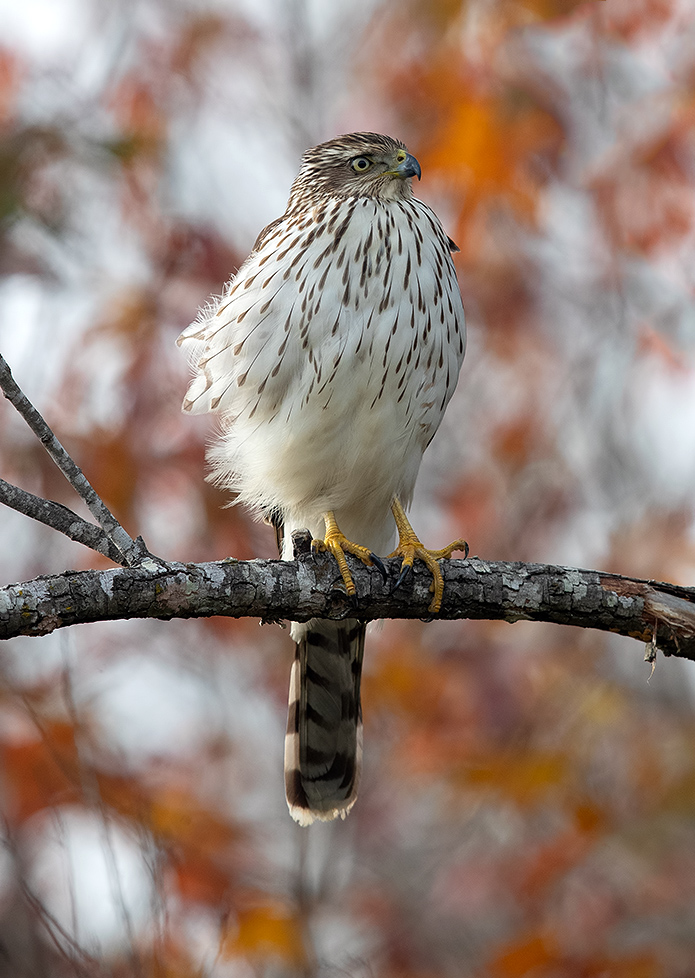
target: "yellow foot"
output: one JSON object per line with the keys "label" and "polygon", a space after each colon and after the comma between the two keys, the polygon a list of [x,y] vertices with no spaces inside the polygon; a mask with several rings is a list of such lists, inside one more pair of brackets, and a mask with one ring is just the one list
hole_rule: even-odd
{"label": "yellow foot", "polygon": [[414,560],[416,557],[422,560],[432,573],[433,580],[429,590],[435,593],[428,610],[432,613],[438,613],[441,606],[444,588],[444,581],[437,561],[441,559],[449,559],[454,551],[462,551],[467,557],[469,548],[465,540],[460,539],[440,550],[430,550],[424,547],[415,533],[398,498],[394,497],[392,508],[399,534],[399,545],[389,557],[402,557],[401,572],[395,587],[401,584],[412,570]]}
{"label": "yellow foot", "polygon": [[336,559],[348,596],[353,597],[356,593],[356,588],[345,557],[346,552],[358,557],[367,567],[376,565],[382,575],[386,580],[386,572],[383,564],[380,559],[367,548],[349,541],[340,530],[332,512],[327,512],[324,517],[326,531],[324,540],[316,539],[312,540],[312,549],[321,552],[330,551]]}

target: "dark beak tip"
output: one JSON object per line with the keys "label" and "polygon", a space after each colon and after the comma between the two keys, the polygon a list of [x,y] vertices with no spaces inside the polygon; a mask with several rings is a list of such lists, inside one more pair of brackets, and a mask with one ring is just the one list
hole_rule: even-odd
{"label": "dark beak tip", "polygon": [[417,159],[411,154],[408,153],[403,163],[403,170],[401,171],[404,177],[409,177],[411,178],[417,176],[419,181],[421,178],[421,168]]}

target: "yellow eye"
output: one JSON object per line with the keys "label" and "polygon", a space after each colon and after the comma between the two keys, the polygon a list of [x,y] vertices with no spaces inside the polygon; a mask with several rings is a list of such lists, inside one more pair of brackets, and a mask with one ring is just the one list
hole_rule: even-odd
{"label": "yellow eye", "polygon": [[399,164],[405,161],[407,155],[405,150],[399,150],[397,154],[397,161]]}
{"label": "yellow eye", "polygon": [[351,163],[353,170],[359,173],[364,172],[371,166],[371,161],[365,157],[356,157]]}

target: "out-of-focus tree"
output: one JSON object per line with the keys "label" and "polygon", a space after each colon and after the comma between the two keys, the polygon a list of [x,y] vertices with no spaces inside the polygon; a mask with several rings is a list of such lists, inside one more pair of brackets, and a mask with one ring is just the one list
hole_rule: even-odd
{"label": "out-of-focus tree", "polygon": [[[423,165],[422,195],[434,204],[462,251],[456,258],[472,336],[459,390],[425,462],[416,507],[432,542],[463,532],[483,557],[564,562],[691,584],[694,570],[695,407],[693,267],[695,14],[679,0],[443,0],[354,4],[348,13],[329,3],[40,3],[8,6],[0,69],[0,350],[123,524],[163,557],[189,560],[273,555],[272,533],[254,524],[203,481],[208,421],[178,414],[187,374],[172,341],[246,254],[259,228],[280,213],[302,148],[341,131],[372,128],[402,136]],[[291,824],[282,795],[282,738],[291,642],[281,630],[250,622],[214,621],[88,625],[40,640],[15,640],[0,651],[0,799],[4,831],[0,878],[0,974],[27,976],[325,975],[688,978],[695,955],[693,692],[688,664],[660,662],[651,680],[633,644],[548,626],[478,622],[389,623],[373,637],[365,670],[366,765],[361,799],[347,822],[303,831]],[[9,511],[0,513],[0,568],[4,580],[94,564],[95,556]],[[36,493],[74,505],[54,468],[6,405],[0,405],[0,475]]]}

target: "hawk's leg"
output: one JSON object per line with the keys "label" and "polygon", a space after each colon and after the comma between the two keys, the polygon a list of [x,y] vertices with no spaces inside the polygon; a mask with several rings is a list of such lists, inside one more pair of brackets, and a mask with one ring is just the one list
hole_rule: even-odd
{"label": "hawk's leg", "polygon": [[435,593],[429,608],[430,613],[436,613],[440,610],[444,587],[444,582],[437,560],[450,558],[454,551],[460,551],[468,556],[468,545],[465,540],[458,539],[446,547],[440,550],[430,550],[424,547],[415,533],[398,498],[394,497],[392,505],[392,510],[399,533],[399,543],[397,548],[389,557],[399,556],[403,558],[401,572],[396,586],[401,583],[412,569],[413,563],[416,557],[424,562],[432,574],[433,580],[430,590]]}
{"label": "hawk's leg", "polygon": [[344,553],[349,553],[357,557],[367,566],[376,566],[386,581],[386,571],[381,560],[367,548],[349,541],[339,529],[333,512],[330,511],[324,514],[325,530],[325,540],[316,539],[312,540],[312,549],[320,551],[330,551],[336,559],[347,593],[351,597],[355,596],[356,590]]}

